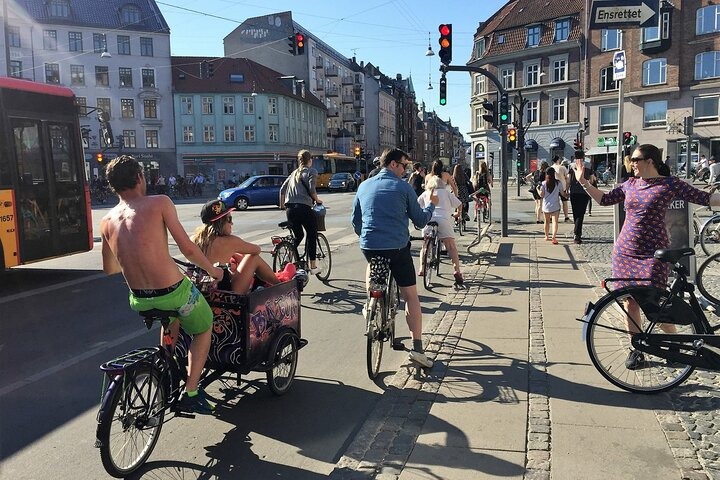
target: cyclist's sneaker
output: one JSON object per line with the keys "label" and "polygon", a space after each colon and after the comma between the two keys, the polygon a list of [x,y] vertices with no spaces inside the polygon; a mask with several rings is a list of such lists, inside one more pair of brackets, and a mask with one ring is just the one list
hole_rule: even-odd
{"label": "cyclist's sneaker", "polygon": [[454,275],[455,280],[455,284],[459,286],[463,286],[464,284],[464,280],[462,274],[459,272],[455,272]]}
{"label": "cyclist's sneaker", "polygon": [[208,415],[215,413],[215,406],[208,401],[206,397],[203,389],[199,388],[196,395],[192,397],[189,397],[187,392],[185,392],[178,403],[178,408],[183,411]]}
{"label": "cyclist's sneaker", "polygon": [[418,364],[426,368],[432,368],[434,362],[431,360],[423,353],[415,351],[410,351],[408,355],[408,359],[413,362]]}
{"label": "cyclist's sneaker", "polygon": [[298,269],[294,275],[293,278],[297,280],[301,283],[301,289],[305,287],[308,283],[309,281],[309,277],[306,271],[302,269]]}
{"label": "cyclist's sneaker", "polygon": [[645,364],[645,360],[644,355],[642,352],[635,350],[631,350],[625,362],[625,365],[628,370],[636,370],[642,368]]}
{"label": "cyclist's sneaker", "polygon": [[311,274],[316,275],[322,271],[323,270],[319,267],[313,267],[315,268],[310,268],[309,271]]}

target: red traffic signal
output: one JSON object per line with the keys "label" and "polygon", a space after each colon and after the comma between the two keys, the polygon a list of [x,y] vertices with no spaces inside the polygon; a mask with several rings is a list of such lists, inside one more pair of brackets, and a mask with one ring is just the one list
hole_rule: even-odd
{"label": "red traffic signal", "polygon": [[295,43],[297,51],[297,54],[300,55],[304,54],[305,43],[305,39],[304,35],[296,31],[295,36]]}
{"label": "red traffic signal", "polygon": [[96,156],[96,160],[98,164],[102,164],[104,160],[104,155],[101,153],[97,153]]}
{"label": "red traffic signal", "polygon": [[439,55],[441,63],[448,65],[451,63],[452,57],[452,24],[441,24],[438,29],[440,33],[439,43],[440,47]]}

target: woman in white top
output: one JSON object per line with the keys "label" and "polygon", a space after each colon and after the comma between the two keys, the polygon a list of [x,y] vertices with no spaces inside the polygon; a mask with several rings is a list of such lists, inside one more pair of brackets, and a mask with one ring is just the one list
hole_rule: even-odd
{"label": "woman in white top", "polygon": [[458,193],[457,185],[452,175],[445,171],[442,161],[436,159],[431,167],[431,170],[428,174],[427,172],[425,180],[427,182],[429,178],[437,177],[439,181],[437,184],[439,189],[449,188],[456,197]]}
{"label": "woman in white top", "polygon": [[[460,271],[460,264],[458,252],[454,236],[454,219],[452,215],[461,202],[451,190],[444,188],[444,183],[440,176],[436,175],[431,176],[427,175],[425,182],[425,191],[418,198],[419,205],[424,208],[431,203],[431,196],[437,195],[438,201],[432,216],[431,221],[438,222],[439,237],[443,242],[453,263],[455,280],[458,285],[463,285],[463,277]],[[426,236],[430,233],[432,227],[426,226],[423,230],[423,235]],[[421,251],[420,258],[423,258],[426,247],[426,242],[424,242]],[[425,272],[421,269],[418,273],[419,276],[424,276]]]}

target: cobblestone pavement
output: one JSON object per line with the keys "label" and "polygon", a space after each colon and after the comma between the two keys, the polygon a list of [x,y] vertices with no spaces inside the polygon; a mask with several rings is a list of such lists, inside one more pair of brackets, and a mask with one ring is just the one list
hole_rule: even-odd
{"label": "cobblestone pavement", "polygon": [[[656,415],[685,479],[691,480],[704,479],[720,480],[720,372],[696,371],[689,379],[680,386],[664,394],[672,406],[672,410],[656,411]],[[602,278],[611,277],[610,260],[613,246],[612,223],[607,224],[586,224],[583,228],[583,244],[571,246],[575,251],[581,253],[589,263],[583,265],[588,278],[597,286]],[[596,293],[599,297],[606,292],[597,287]],[[709,319],[712,324],[720,320],[715,317]]]}

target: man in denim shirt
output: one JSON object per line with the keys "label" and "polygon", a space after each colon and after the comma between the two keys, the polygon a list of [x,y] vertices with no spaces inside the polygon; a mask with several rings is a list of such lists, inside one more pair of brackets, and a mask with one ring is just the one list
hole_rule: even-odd
{"label": "man in denim shirt", "polygon": [[[406,167],[411,163],[406,153],[399,149],[393,149],[383,153],[381,160],[382,170],[375,176],[362,183],[357,190],[352,211],[351,222],[355,232],[360,238],[360,247],[368,262],[374,257],[379,256],[390,259],[390,268],[405,300],[406,318],[413,340],[413,348],[409,355],[410,360],[428,368],[432,367],[433,362],[424,355],[422,344],[422,313],[416,285],[415,269],[410,251],[408,220],[411,220],[417,229],[424,227],[431,218],[438,201],[437,195],[431,195],[431,204],[422,210],[417,202],[417,196],[410,184],[402,180]],[[366,275],[369,279],[369,265]]]}

